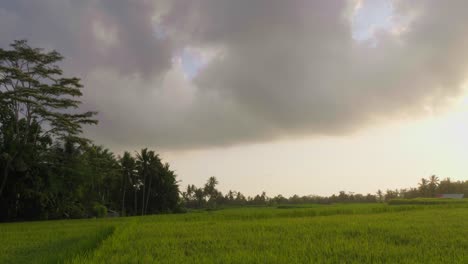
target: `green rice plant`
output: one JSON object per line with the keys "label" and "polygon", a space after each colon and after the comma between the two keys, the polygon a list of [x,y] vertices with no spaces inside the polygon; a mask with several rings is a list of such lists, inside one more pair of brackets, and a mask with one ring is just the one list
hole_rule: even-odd
{"label": "green rice plant", "polygon": [[389,201],[388,202],[389,205],[431,205],[450,204],[463,204],[468,205],[468,199],[459,199],[439,198],[416,198],[412,199],[393,199]]}
{"label": "green rice plant", "polygon": [[0,263],[61,263],[67,259],[77,254],[92,250],[104,239],[113,233],[114,226],[104,222],[100,222],[93,220],[76,220],[72,221],[56,221],[15,223],[0,224]]}
{"label": "green rice plant", "polygon": [[[405,205],[369,204],[335,204],[289,208],[259,207],[235,208],[213,211],[195,211],[187,214],[116,218],[10,224],[0,224],[0,231],[9,231],[9,239],[0,238],[0,246],[8,245],[8,250],[1,251],[0,263],[42,263],[73,263],[288,263],[468,263],[468,208],[467,204]],[[104,234],[106,230],[113,230],[112,234]],[[32,238],[37,239],[35,243],[28,242]],[[24,253],[32,249],[35,254]],[[67,253],[55,255],[59,250]]]}
{"label": "green rice plant", "polygon": [[[461,219],[468,217],[468,211],[464,208],[429,207],[425,210],[419,210],[409,206],[404,210],[373,213],[347,214],[351,211],[370,207],[340,205],[333,210],[327,211],[328,216],[283,216],[280,210],[265,208],[256,214],[246,209],[241,209],[200,213],[197,218],[183,220],[176,216],[154,216],[135,218],[133,223],[104,242],[102,247],[96,250],[92,256],[72,263],[445,263],[466,263],[468,256],[465,252],[468,247],[468,224]],[[248,218],[222,218],[227,215],[231,216],[235,213],[254,215]]]}

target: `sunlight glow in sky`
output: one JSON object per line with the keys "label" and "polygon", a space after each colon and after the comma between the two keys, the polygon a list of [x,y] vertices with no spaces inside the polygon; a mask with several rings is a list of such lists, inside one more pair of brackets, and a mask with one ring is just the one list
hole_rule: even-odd
{"label": "sunlight glow in sky", "polygon": [[[419,120],[399,120],[347,136],[339,137],[324,137],[287,140],[271,143],[246,145],[195,151],[177,152],[169,152],[165,154],[178,170],[182,180],[182,186],[191,183],[201,186],[209,176],[216,176],[220,181],[220,187],[223,191],[234,190],[241,190],[250,196],[265,191],[270,195],[291,195],[295,194],[306,195],[310,194],[329,195],[343,190],[361,193],[374,192],[378,189],[415,187],[420,178],[435,174],[442,178],[449,177],[456,180],[463,180],[468,178],[468,105],[468,94],[456,101],[452,109],[446,109]],[[362,1],[362,5],[358,8],[352,21],[353,37],[356,41],[371,40],[375,30],[392,30],[393,7],[390,0]],[[181,57],[184,72],[192,79],[202,68],[200,57],[185,50]]]}
{"label": "sunlight glow in sky", "polygon": [[[225,148],[212,148],[203,150],[167,152],[163,154],[177,170],[184,186],[191,183],[201,186],[209,176],[216,176],[219,180],[221,189],[226,192],[231,189],[243,191],[249,196],[265,191],[270,195],[316,194],[329,195],[343,190],[361,193],[373,192],[378,189],[393,188],[404,188],[416,185],[420,178],[435,174],[442,178],[467,179],[468,163],[465,159],[468,155],[468,95],[458,100],[453,109],[442,111],[420,120],[399,120],[347,136],[335,137],[321,137],[285,140],[274,142],[236,146]],[[393,7],[390,0],[361,1],[352,19],[353,38],[358,42],[372,40],[374,32],[381,30],[391,31],[394,26],[392,19]],[[178,55],[185,76],[189,79],[195,78],[207,63],[197,50],[186,48]]]}
{"label": "sunlight glow in sky", "polygon": [[175,167],[182,180],[182,186],[191,183],[202,185],[209,176],[216,176],[220,182],[220,187],[224,192],[230,189],[241,190],[250,195],[265,191],[270,195],[282,194],[287,195],[299,194],[304,195],[312,194],[329,195],[343,190],[361,193],[373,192],[379,189],[415,187],[420,179],[435,174],[441,178],[449,177],[455,180],[466,180],[468,176],[468,95],[449,111],[419,120],[396,121],[392,123],[345,137],[323,137],[306,139],[288,140],[272,143],[195,151],[168,153],[164,155]]}

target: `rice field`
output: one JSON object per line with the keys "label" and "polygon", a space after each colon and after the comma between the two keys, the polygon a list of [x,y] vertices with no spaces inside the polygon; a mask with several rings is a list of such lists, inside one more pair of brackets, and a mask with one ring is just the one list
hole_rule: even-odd
{"label": "rice field", "polygon": [[92,251],[98,247],[101,241],[113,233],[115,226],[109,222],[102,221],[82,220],[74,220],[72,221],[57,221],[37,222],[0,224],[0,263],[61,263],[77,255]]}
{"label": "rice field", "polygon": [[0,263],[468,263],[468,203],[450,203],[437,205],[394,205],[378,204],[322,205],[306,205],[286,207],[269,207],[235,208],[212,211],[197,211],[176,215],[162,215],[138,217],[0,224]]}

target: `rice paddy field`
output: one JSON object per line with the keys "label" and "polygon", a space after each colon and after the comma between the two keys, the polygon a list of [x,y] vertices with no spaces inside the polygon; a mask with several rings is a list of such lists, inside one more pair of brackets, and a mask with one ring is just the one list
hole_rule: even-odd
{"label": "rice paddy field", "polygon": [[195,211],[184,214],[118,218],[12,223],[0,224],[0,263],[468,263],[468,202],[429,204],[416,202],[414,204],[392,205],[383,204],[313,205],[269,207],[234,208],[212,211]]}

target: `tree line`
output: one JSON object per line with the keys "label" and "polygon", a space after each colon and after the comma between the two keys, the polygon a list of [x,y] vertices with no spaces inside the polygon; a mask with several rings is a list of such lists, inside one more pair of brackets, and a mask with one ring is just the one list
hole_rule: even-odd
{"label": "tree line", "polygon": [[428,178],[421,178],[420,182],[418,183],[418,187],[414,187],[402,189],[392,190],[387,190],[386,192],[378,191],[379,199],[386,201],[391,199],[402,198],[406,199],[417,198],[433,198],[437,197],[442,194],[464,194],[464,198],[468,198],[468,180],[464,181],[454,181],[449,178],[445,178],[441,180],[435,175],[433,175]]}
{"label": "tree line", "polygon": [[387,190],[385,191],[379,190],[374,194],[369,193],[364,195],[358,193],[341,191],[337,194],[329,196],[309,195],[304,196],[294,195],[287,197],[280,195],[270,197],[263,192],[254,196],[245,196],[241,192],[230,190],[224,194],[216,188],[218,181],[215,177],[210,177],[204,186],[199,188],[194,185],[188,185],[182,193],[182,199],[184,207],[196,209],[204,208],[213,209],[221,207],[234,206],[258,206],[265,205],[269,206],[293,204],[321,204],[344,203],[371,203],[386,202],[393,199],[430,198],[436,198],[439,194],[458,193],[468,197],[468,181],[452,181],[449,177],[441,180],[436,176],[432,174],[428,179],[422,178],[417,187],[403,189]]}
{"label": "tree line", "polygon": [[106,148],[94,144],[88,139],[82,136],[82,125],[96,125],[95,111],[79,112],[82,85],[77,77],[66,78],[58,65],[63,58],[57,51],[46,52],[41,49],[30,47],[25,39],[11,43],[9,50],[0,49],[0,221],[15,220],[76,218],[106,215],[108,209],[113,210],[122,215],[142,215],[161,212],[171,212],[179,210],[179,191],[175,173],[167,163],[163,163],[158,155],[152,150],[144,149],[134,154],[125,151],[122,157],[117,157]]}

